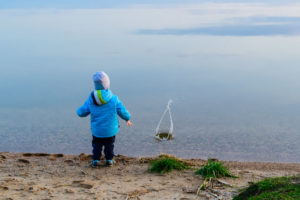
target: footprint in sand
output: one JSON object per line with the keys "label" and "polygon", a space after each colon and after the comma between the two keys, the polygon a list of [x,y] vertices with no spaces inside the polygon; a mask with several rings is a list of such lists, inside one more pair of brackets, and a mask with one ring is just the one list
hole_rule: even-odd
{"label": "footprint in sand", "polygon": [[18,159],[18,162],[25,163],[25,164],[29,164],[30,162],[28,160],[24,159]]}
{"label": "footprint in sand", "polygon": [[65,160],[64,162],[69,164],[73,164],[75,162],[72,160]]}
{"label": "footprint in sand", "polygon": [[85,189],[89,189],[93,188],[93,185],[82,183],[83,184],[79,184],[78,187],[85,188]]}
{"label": "footprint in sand", "polygon": [[77,181],[73,181],[72,184],[73,187],[79,187],[87,189],[89,189],[93,188],[93,185],[86,183],[84,183],[84,180],[75,180]]}
{"label": "footprint in sand", "polygon": [[0,186],[1,191],[2,190],[6,190],[5,191],[10,189],[6,186]]}
{"label": "footprint in sand", "polygon": [[63,162],[69,165],[69,166],[73,166],[77,164],[72,160],[66,160]]}

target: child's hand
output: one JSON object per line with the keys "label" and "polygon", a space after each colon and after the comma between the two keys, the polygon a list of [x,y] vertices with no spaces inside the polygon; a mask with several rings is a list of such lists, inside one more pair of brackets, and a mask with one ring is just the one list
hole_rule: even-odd
{"label": "child's hand", "polygon": [[133,125],[130,121],[129,119],[126,123],[127,126],[132,127]]}

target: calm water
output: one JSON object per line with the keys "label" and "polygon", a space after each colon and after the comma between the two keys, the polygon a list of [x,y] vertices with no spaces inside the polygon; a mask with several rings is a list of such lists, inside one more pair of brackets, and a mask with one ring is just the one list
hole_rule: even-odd
{"label": "calm water", "polygon": [[[75,9],[68,8],[12,9],[0,9],[0,151],[29,152],[74,153],[91,152],[91,134],[89,128],[89,118],[82,119],[76,116],[76,110],[86,99],[93,88],[92,76],[95,71],[103,70],[108,73],[111,79],[111,89],[123,102],[131,113],[134,127],[130,129],[120,120],[121,128],[116,141],[116,153],[133,156],[152,156],[162,152],[169,153],[188,158],[199,158],[216,157],[220,159],[256,161],[300,162],[300,82],[299,78],[300,48],[300,4],[285,4],[287,5],[247,3],[200,3],[179,5],[133,5],[119,8]],[[154,138],[154,131],[169,99],[173,100],[172,111],[174,123],[174,140],[169,142],[157,142]]]}

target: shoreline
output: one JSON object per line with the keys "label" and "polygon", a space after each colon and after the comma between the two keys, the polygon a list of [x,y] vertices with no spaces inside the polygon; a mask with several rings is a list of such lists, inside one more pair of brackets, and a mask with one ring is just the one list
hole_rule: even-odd
{"label": "shoreline", "polygon": [[[251,160],[240,160],[226,159],[222,159],[213,156],[212,159],[215,159],[224,162],[229,162],[248,163],[265,163],[284,164],[299,164],[300,166],[300,162],[277,161],[269,161]],[[76,153],[63,153],[35,152],[23,152],[15,151],[17,152],[11,151],[0,151],[0,155],[2,153],[22,154],[37,154],[54,155],[61,154],[59,155],[77,156],[81,154],[85,154],[86,155],[91,156],[91,154],[86,152]],[[159,154],[158,154],[155,156],[150,155],[150,156],[144,155],[146,156],[125,155],[121,154],[117,154],[114,156],[123,156],[129,158],[137,158],[135,159],[142,158],[153,158],[159,156]],[[208,159],[192,157],[177,156],[173,154],[169,154],[171,155],[175,156],[181,159],[188,160],[201,160],[205,161]],[[166,154],[164,153],[162,153],[162,154]],[[167,154],[168,154],[170,153],[166,153]]]}
{"label": "shoreline", "polygon": [[[90,168],[91,155],[83,154],[76,155],[60,154],[36,153],[20,153],[0,152],[0,200],[5,199],[90,199],[183,199],[215,199],[214,194],[223,199],[231,199],[237,190],[248,185],[248,182],[255,182],[267,177],[286,176],[290,176],[300,174],[300,163],[251,162],[223,161],[238,178],[221,178],[220,180],[229,184],[233,187],[220,186],[208,191],[202,191],[198,197],[195,192],[199,186],[203,183],[204,179],[194,174],[195,170],[191,169],[183,171],[175,171],[162,175],[148,172],[148,165],[155,157],[130,157],[119,155],[115,155],[116,165],[112,167],[104,167],[104,161],[96,168]],[[188,163],[194,168],[199,168],[207,163],[201,159],[181,159]]]}

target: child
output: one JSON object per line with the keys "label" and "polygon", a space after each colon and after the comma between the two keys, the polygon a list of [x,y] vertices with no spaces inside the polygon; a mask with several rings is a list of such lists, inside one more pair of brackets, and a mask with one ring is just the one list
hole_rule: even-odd
{"label": "child", "polygon": [[87,100],[82,106],[78,108],[77,113],[79,117],[85,117],[91,114],[91,130],[93,137],[92,143],[93,151],[91,166],[96,167],[101,157],[102,149],[104,145],[104,152],[107,166],[112,166],[115,161],[113,160],[114,154],[114,148],[115,136],[119,129],[119,123],[117,115],[119,115],[123,120],[127,121],[128,126],[132,127],[132,123],[130,121],[130,114],[116,95],[112,94],[111,90],[109,89],[110,85],[110,80],[107,74],[101,71],[102,72],[96,72],[93,76],[93,78],[95,89],[89,96]]}

